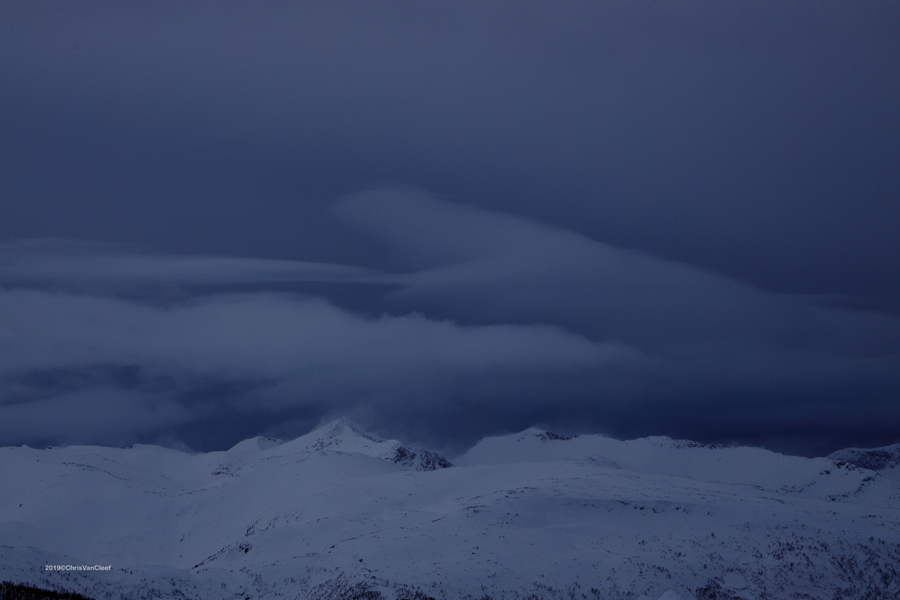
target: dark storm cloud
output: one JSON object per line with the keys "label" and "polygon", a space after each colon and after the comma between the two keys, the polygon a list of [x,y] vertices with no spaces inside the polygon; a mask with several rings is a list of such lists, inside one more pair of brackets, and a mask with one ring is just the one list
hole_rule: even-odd
{"label": "dark storm cloud", "polygon": [[[825,439],[891,434],[900,419],[892,399],[900,390],[900,322],[897,318],[822,307],[807,298],[768,293],[702,269],[622,249],[528,219],[445,202],[423,192],[382,190],[345,197],[332,210],[344,221],[391,248],[379,270],[275,261],[141,255],[105,247],[39,243],[8,245],[0,271],[0,314],[4,315],[0,367],[6,393],[0,411],[19,424],[3,431],[5,442],[181,440],[206,447],[219,447],[251,433],[297,434],[320,419],[346,413],[383,432],[456,448],[484,433],[542,423],[607,430],[622,435],[666,432],[717,440],[769,441],[817,430]],[[337,278],[346,284],[393,285],[365,313],[351,312],[319,297],[265,291],[224,293],[203,288],[209,282],[272,284],[286,279]],[[150,282],[184,287],[185,295],[161,304],[130,298],[123,290]],[[69,410],[77,427],[62,428]],[[50,409],[56,417],[47,422],[40,416]]]}
{"label": "dark storm cloud", "polygon": [[398,412],[439,410],[455,396],[490,387],[502,395],[534,395],[524,386],[527,380],[630,361],[631,350],[612,344],[599,344],[549,325],[496,325],[466,327],[417,315],[369,317],[351,314],[318,299],[266,293],[205,296],[182,304],[156,306],[105,296],[27,289],[0,290],[3,335],[0,339],[0,375],[5,385],[0,414],[6,425],[1,432],[4,444],[42,441],[113,443],[152,439],[180,430],[193,442],[208,420],[249,414],[267,430],[276,430],[299,411],[316,417],[388,407]]}
{"label": "dark storm cloud", "polygon": [[338,205],[337,212],[368,233],[387,241],[394,250],[387,265],[395,270],[417,272],[407,277],[404,289],[391,295],[390,300],[404,308],[446,312],[453,318],[477,322],[508,320],[557,323],[600,339],[614,339],[651,346],[682,346],[717,340],[744,339],[801,338],[812,334],[818,323],[796,300],[758,291],[752,287],[694,267],[602,244],[570,231],[552,228],[522,218],[446,204],[424,194],[387,191],[359,195]]}
{"label": "dark storm cloud", "polygon": [[[258,432],[297,434],[333,412],[349,413],[383,432],[447,444],[540,422],[627,434],[669,433],[713,441],[767,441],[812,451],[896,441],[900,297],[900,169],[900,10],[896,2],[638,1],[631,2],[275,3],[2,3],[0,14],[0,109],[6,117],[0,143],[0,282],[9,314],[1,314],[4,406],[21,426],[5,425],[11,440],[41,442],[182,439],[198,447],[217,447]],[[384,181],[439,195],[390,192],[346,199],[329,211],[333,199]],[[67,406],[89,409],[94,392],[99,420],[63,419]],[[21,241],[52,238],[127,245],[113,246]],[[52,408],[56,419],[41,425],[37,415]],[[110,413],[119,393],[124,413]]]}
{"label": "dark storm cloud", "polygon": [[771,293],[697,267],[598,242],[573,232],[551,227],[527,219],[450,204],[423,193],[389,190],[358,194],[339,203],[334,210],[354,226],[386,242],[393,250],[384,264],[393,271],[408,272],[403,289],[388,296],[391,304],[407,309],[426,310],[473,322],[551,322],[589,335],[595,339],[614,339],[668,352],[701,344],[740,340],[745,343],[857,353],[887,354],[900,351],[900,319],[820,307],[815,304],[820,298]]}
{"label": "dark storm cloud", "polygon": [[773,291],[838,294],[856,305],[900,311],[900,257],[894,232],[900,219],[900,112],[900,9],[895,2],[655,2],[513,3],[304,3],[4,4],[0,28],[0,102],[7,120],[3,146],[5,203],[0,214],[0,237],[56,237],[142,243],[168,251],[363,263],[370,249],[320,217],[324,200],[383,179],[420,187],[469,203],[531,216],[613,244],[700,265]]}
{"label": "dark storm cloud", "polygon": [[897,435],[899,413],[891,406],[900,389],[900,318],[821,306],[823,298],[770,293],[699,268],[600,243],[573,232],[550,227],[523,218],[444,203],[424,193],[383,191],[356,195],[338,204],[334,210],[355,226],[386,241],[394,249],[383,266],[405,273],[402,288],[385,296],[386,305],[397,311],[417,310],[469,324],[505,322],[555,324],[599,341],[619,343],[638,351],[627,369],[582,381],[562,382],[544,407],[533,408],[532,417],[552,414],[551,405],[578,421],[592,420],[598,425],[642,421],[637,427],[621,425],[620,432],[647,433],[658,427],[696,437],[760,440],[762,432],[790,424],[794,429],[813,428],[824,437],[873,430],[887,440]]}
{"label": "dark storm cloud", "polygon": [[165,395],[131,391],[115,387],[92,387],[87,389],[62,393],[21,403],[0,404],[0,433],[4,445],[28,444],[34,446],[85,443],[109,445],[131,445],[139,441],[153,441],[184,447],[178,438],[166,434],[185,422],[197,421],[199,415],[193,414],[182,404]]}

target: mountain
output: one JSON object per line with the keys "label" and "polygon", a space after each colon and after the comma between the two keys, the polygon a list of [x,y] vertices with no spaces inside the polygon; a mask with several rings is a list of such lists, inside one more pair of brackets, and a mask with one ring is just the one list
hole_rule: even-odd
{"label": "mountain", "polygon": [[623,442],[595,435],[568,437],[533,429],[513,435],[486,438],[451,463],[439,455],[373,436],[342,419],[289,442],[255,437],[224,451],[196,455],[148,445],[124,449],[78,446],[45,450],[0,447],[0,579],[46,588],[71,590],[94,598],[311,598],[332,600],[525,599],[536,600],[806,598],[900,598],[900,483],[843,459],[789,457],[757,448],[726,448],[656,437]]}
{"label": "mountain", "polygon": [[450,462],[439,454],[421,449],[414,449],[404,445],[396,440],[384,440],[365,432],[346,419],[341,419],[307,436],[298,439],[320,452],[328,450],[357,453],[379,458],[395,464],[402,468],[418,471],[430,471],[451,466]]}
{"label": "mountain", "polygon": [[878,448],[868,449],[850,448],[831,453],[828,458],[838,462],[845,462],[866,469],[879,472],[883,476],[889,478],[900,483],[900,443]]}

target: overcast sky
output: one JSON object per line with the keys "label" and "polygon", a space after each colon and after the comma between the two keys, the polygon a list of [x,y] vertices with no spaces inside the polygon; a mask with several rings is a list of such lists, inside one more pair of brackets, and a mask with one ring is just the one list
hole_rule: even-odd
{"label": "overcast sky", "polygon": [[374,432],[453,453],[483,436],[530,427],[628,437],[659,434],[722,443],[749,443],[806,455],[900,441],[900,23],[897,2],[643,0],[591,2],[398,2],[199,2],[109,3],[4,2],[0,7],[0,430],[0,445],[159,443],[201,450],[222,449],[254,434],[293,438],[327,419],[345,415]]}

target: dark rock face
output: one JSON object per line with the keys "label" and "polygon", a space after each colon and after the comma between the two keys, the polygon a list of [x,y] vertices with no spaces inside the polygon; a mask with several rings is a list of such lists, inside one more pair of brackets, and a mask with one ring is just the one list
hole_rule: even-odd
{"label": "dark rock face", "polygon": [[573,439],[579,436],[567,436],[558,434],[548,431],[547,431],[540,434],[539,437],[542,441],[565,441]]}
{"label": "dark rock face", "polygon": [[405,466],[412,467],[419,471],[431,471],[452,466],[448,460],[439,454],[425,450],[421,450],[415,451],[404,446],[399,446],[396,450],[394,455],[391,459],[392,462]]}

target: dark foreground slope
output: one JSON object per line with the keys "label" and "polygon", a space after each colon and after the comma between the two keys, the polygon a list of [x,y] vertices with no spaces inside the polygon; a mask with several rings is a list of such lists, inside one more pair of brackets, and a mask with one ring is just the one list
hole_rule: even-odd
{"label": "dark foreground slope", "polygon": [[0,583],[0,600],[92,600],[92,599],[77,593],[48,590],[25,584],[15,584],[11,582],[5,581]]}

